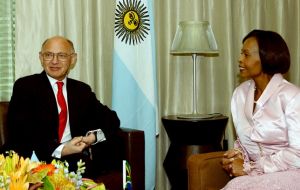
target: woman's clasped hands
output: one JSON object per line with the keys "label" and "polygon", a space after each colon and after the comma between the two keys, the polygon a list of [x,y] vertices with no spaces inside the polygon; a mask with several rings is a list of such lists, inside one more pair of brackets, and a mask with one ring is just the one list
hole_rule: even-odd
{"label": "woman's clasped hands", "polygon": [[230,177],[235,177],[239,176],[246,175],[246,174],[243,169],[244,169],[243,165],[244,161],[243,155],[241,151],[237,149],[231,149],[224,153],[221,163],[224,170],[228,173]]}

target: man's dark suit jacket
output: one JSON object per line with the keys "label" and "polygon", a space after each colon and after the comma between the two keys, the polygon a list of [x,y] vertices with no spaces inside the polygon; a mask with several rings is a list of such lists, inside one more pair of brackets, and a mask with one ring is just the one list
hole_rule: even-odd
{"label": "man's dark suit jacket", "polygon": [[[13,92],[9,105],[8,114],[8,142],[5,146],[5,149],[14,150],[22,156],[29,158],[34,150],[40,161],[52,162],[53,158],[51,155],[55,149],[59,146],[58,137],[58,110],[56,100],[50,83],[44,71],[42,73],[24,77],[17,80],[14,85]],[[85,136],[87,131],[101,128],[105,135],[107,140],[92,146],[93,158],[103,158],[109,153],[105,151],[112,151],[107,146],[114,137],[115,132],[119,129],[120,122],[116,113],[100,103],[88,85],[82,82],[73,79],[67,78],[67,94],[70,129],[72,137],[81,136]],[[71,162],[78,159],[83,155],[75,155],[64,158]],[[72,156],[74,160],[72,161]]]}

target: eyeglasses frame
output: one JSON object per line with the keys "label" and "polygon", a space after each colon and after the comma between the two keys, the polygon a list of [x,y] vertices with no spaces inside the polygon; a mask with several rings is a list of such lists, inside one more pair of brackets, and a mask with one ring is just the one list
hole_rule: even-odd
{"label": "eyeglasses frame", "polygon": [[[40,54],[42,57],[44,61],[52,61],[56,56],[57,58],[57,60],[60,61],[65,61],[71,56],[75,54],[74,52],[69,54],[61,52],[56,53],[50,52],[40,52]],[[51,57],[53,58],[50,59],[45,59],[45,54],[48,53],[52,55]],[[63,58],[59,58],[59,55],[63,55],[62,54],[66,57],[62,59]]]}

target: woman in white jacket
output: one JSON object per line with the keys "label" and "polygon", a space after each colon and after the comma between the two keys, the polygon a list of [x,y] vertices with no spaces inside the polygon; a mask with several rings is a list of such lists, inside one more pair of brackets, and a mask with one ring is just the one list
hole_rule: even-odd
{"label": "woman in white jacket", "polygon": [[233,121],[238,138],[235,143],[233,150],[230,150],[225,153],[222,161],[223,167],[233,179],[223,188],[224,190],[243,189],[248,190],[271,189],[300,189],[300,89],[283,78],[283,74],[289,70],[290,64],[290,56],[288,48],[284,40],[278,33],[272,31],[252,30],[243,40],[243,45],[239,60],[240,76],[249,79],[238,86],[235,90],[232,97],[231,108]]}

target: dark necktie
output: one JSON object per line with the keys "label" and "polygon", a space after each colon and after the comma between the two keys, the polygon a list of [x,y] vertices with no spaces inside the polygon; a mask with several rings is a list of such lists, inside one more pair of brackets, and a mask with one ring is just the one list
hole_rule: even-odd
{"label": "dark necktie", "polygon": [[65,126],[66,128],[67,116],[67,107],[65,99],[63,94],[62,87],[64,84],[63,82],[59,82],[58,80],[57,85],[58,86],[57,99],[58,103],[61,109],[60,113],[59,114],[59,128],[58,132],[59,138],[59,143],[61,140],[64,132]]}

